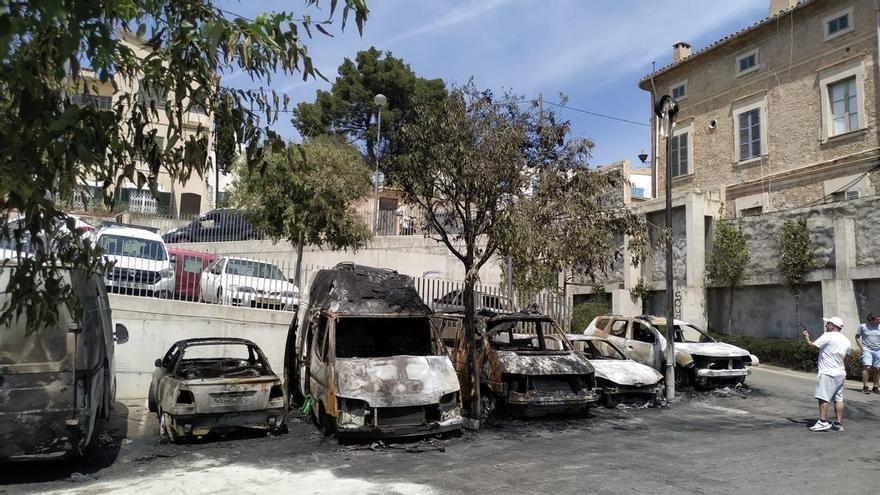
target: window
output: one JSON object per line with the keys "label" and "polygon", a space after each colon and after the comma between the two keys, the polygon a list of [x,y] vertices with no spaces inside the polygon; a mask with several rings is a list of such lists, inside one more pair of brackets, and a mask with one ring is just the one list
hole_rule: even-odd
{"label": "window", "polygon": [[822,134],[823,140],[850,133],[866,128],[864,93],[864,63],[861,58],[844,65],[835,67],[820,75],[819,79]]}
{"label": "window", "polygon": [[625,337],[625,333],[627,324],[627,320],[615,320],[613,323],[610,331],[611,335],[621,337]]}
{"label": "window", "polygon": [[828,96],[830,100],[831,116],[832,122],[830,135],[833,136],[850,132],[859,128],[858,117],[858,100],[856,81],[855,75],[841,81],[828,85]]}
{"label": "window", "polygon": [[759,68],[758,54],[758,50],[754,49],[739,56],[736,59],[737,76],[743,75],[754,71]]}
{"label": "window", "polygon": [[670,147],[671,151],[669,161],[669,165],[671,168],[671,176],[676,177],[688,174],[689,166],[689,150],[688,142],[689,132],[683,132],[672,137]]}
{"label": "window", "polygon": [[824,35],[826,41],[837,37],[847,33],[853,30],[853,10],[851,6],[850,8],[827,17],[823,19],[824,29]]}
{"label": "window", "polygon": [[185,256],[183,257],[183,261],[182,272],[187,273],[199,274],[202,272],[203,264],[202,260],[198,258],[191,256]]}
{"label": "window", "polygon": [[653,334],[650,328],[643,324],[638,322],[634,322],[633,327],[633,340],[649,343],[654,343],[655,339]]}
{"label": "window", "polygon": [[687,98],[687,81],[683,81],[673,85],[671,89],[671,94],[674,99],[678,100],[682,100]]}
{"label": "window", "polygon": [[760,110],[756,108],[739,114],[738,119],[739,147],[739,160],[742,161],[761,156]]}
{"label": "window", "polygon": [[763,212],[763,206],[756,206],[754,207],[744,208],[740,210],[739,214],[744,217],[749,216],[760,216]]}
{"label": "window", "polygon": [[146,239],[135,238],[126,236],[110,234],[105,234],[100,236],[97,243],[99,247],[103,248],[105,255],[122,256],[141,258],[150,260],[163,261],[167,259],[166,251],[161,241]]}
{"label": "window", "polygon": [[149,85],[146,80],[141,80],[139,83],[139,90],[138,94],[140,101],[149,107],[153,103],[157,109],[164,109],[166,104],[165,96],[160,91],[158,88],[154,88]]}
{"label": "window", "polygon": [[766,152],[767,118],[765,97],[761,95],[735,103],[732,109],[734,132],[734,162],[746,162],[759,159]]}
{"label": "window", "polygon": [[854,199],[858,199],[860,196],[860,192],[857,188],[853,190],[837,191],[832,194],[832,199],[834,202]]}
{"label": "window", "polygon": [[632,197],[641,198],[645,198],[647,197],[645,191],[645,189],[641,187],[632,186],[631,189],[631,195]]}
{"label": "window", "polygon": [[112,98],[109,96],[92,95],[78,94],[74,94],[70,96],[70,102],[81,107],[91,106],[103,110],[111,110]]}

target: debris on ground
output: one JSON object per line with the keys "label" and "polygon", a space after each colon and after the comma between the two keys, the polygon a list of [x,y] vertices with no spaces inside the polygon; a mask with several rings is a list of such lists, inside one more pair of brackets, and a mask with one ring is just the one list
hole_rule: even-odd
{"label": "debris on ground", "polygon": [[152,461],[158,458],[172,458],[177,456],[177,454],[152,453],[144,456],[139,457],[132,459],[133,462],[138,463],[147,463]]}
{"label": "debris on ground", "polygon": [[445,446],[433,439],[425,439],[417,443],[398,444],[392,443],[386,443],[381,440],[376,441],[369,444],[357,445],[346,448],[345,451],[350,451],[369,450],[373,451],[396,450],[403,451],[409,453],[422,453],[428,451],[446,452]]}
{"label": "debris on ground", "polygon": [[90,481],[94,481],[97,477],[93,474],[85,474],[77,472],[73,472],[67,479],[67,481],[78,483]]}

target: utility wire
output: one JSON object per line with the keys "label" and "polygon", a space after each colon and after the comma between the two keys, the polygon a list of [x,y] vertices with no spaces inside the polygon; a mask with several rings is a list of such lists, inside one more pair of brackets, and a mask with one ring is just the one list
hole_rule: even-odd
{"label": "utility wire", "polygon": [[880,165],[876,165],[863,173],[859,176],[843,186],[828,194],[824,195],[810,203],[803,205],[798,208],[808,207],[816,205],[822,202],[827,198],[837,193],[845,190],[855,184],[859,182],[863,179],[870,173],[876,170],[880,169]]}
{"label": "utility wire", "polygon": [[650,124],[641,122],[634,121],[618,117],[613,116],[590,111],[565,105],[548,101],[544,103],[554,106],[598,117],[641,126],[650,127]]}

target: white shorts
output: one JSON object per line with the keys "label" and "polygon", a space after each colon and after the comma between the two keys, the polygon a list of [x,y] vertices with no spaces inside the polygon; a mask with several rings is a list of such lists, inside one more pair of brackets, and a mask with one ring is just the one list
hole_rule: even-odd
{"label": "white shorts", "polygon": [[838,402],[843,401],[843,391],[846,377],[845,375],[833,376],[822,374],[818,374],[814,395],[815,398],[825,402]]}

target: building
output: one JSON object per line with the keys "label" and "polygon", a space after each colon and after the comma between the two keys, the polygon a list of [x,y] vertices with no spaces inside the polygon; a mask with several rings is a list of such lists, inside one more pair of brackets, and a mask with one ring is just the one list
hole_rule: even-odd
{"label": "building", "polygon": [[727,215],[751,215],[874,194],[880,184],[880,144],[877,121],[878,24],[873,3],[866,0],[770,0],[770,16],[695,52],[684,41],[674,44],[672,63],[641,79],[638,87],[653,94],[652,101],[667,93],[677,99],[680,108],[671,142],[669,162],[655,123],[654,142],[658,191],[665,190],[665,164],[670,163],[675,196],[690,191],[707,193],[725,204]]}
{"label": "building", "polygon": [[[777,233],[787,218],[807,218],[821,268],[810,275],[801,298],[801,312],[814,328],[822,313],[843,316],[850,337],[863,312],[880,309],[880,235],[873,224],[880,220],[880,130],[877,119],[878,77],[878,0],[770,0],[768,17],[694,52],[686,42],[674,43],[672,63],[645,76],[638,85],[651,95],[651,104],[666,93],[677,99],[680,109],[671,135],[669,156],[656,117],[651,128],[654,197],[634,204],[654,227],[665,228],[665,179],[667,162],[672,173],[674,284],[675,313],[680,318],[719,329],[727,308],[723,288],[706,286],[706,254],[711,253],[714,219],[721,215],[738,218],[748,235],[752,256],[745,287],[737,292],[742,301],[734,307],[745,333],[794,337],[794,304],[778,272]],[[627,263],[601,281],[615,312],[632,314],[642,312],[665,313],[665,256],[662,250],[636,268]],[[641,283],[652,289],[646,300],[632,301],[629,291]],[[581,301],[598,291],[581,288]]]}
{"label": "building", "polygon": [[[117,189],[114,210],[135,213],[152,214],[183,219],[198,215],[214,208],[215,176],[210,170],[203,178],[194,173],[192,178],[184,183],[173,179],[165,170],[161,170],[158,177],[158,199],[146,188],[139,190],[136,184],[127,182]],[[156,139],[160,148],[164,146],[169,123],[164,111],[166,96],[154,94],[141,87],[140,81],[130,80],[115,74],[113,83],[101,83],[91,70],[82,70],[82,77],[87,81],[83,94],[71,96],[73,100],[87,103],[110,110],[123,94],[135,95],[139,98],[153,100],[158,111],[158,120],[149,127],[157,131]],[[208,159],[212,165],[215,161],[213,146],[213,117],[200,105],[193,105],[183,118],[184,138],[193,135],[204,136],[208,141]],[[85,210],[100,208],[102,203],[102,185],[93,180],[83,185],[83,193],[74,200],[74,209]],[[132,33],[119,29],[118,37],[140,57],[147,57],[150,48]],[[137,160],[135,166],[139,171],[148,172],[145,163]]]}

